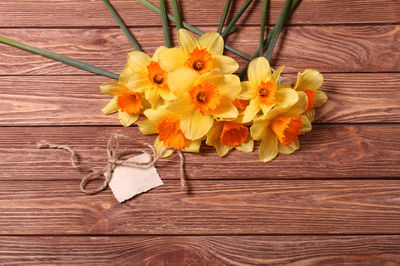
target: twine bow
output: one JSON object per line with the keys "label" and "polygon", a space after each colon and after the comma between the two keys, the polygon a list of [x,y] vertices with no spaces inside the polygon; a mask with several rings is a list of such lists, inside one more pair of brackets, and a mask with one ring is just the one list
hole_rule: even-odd
{"label": "twine bow", "polygon": [[[42,140],[37,143],[37,147],[40,149],[48,148],[55,149],[62,149],[71,153],[71,163],[73,167],[77,169],[90,170],[91,173],[83,177],[80,186],[81,191],[90,194],[95,194],[105,189],[111,180],[114,169],[117,165],[139,168],[149,168],[154,166],[162,157],[167,151],[171,150],[176,151],[180,158],[180,171],[181,175],[180,178],[182,190],[186,189],[185,175],[183,166],[184,164],[184,158],[182,152],[172,147],[166,147],[158,156],[153,146],[143,142],[134,139],[128,136],[120,134],[113,134],[108,141],[107,148],[107,155],[108,157],[106,166],[104,168],[97,170],[92,167],[80,164],[79,164],[76,153],[73,149],[66,145],[52,144]],[[126,150],[121,152],[119,151],[120,139],[127,139],[140,144],[148,148],[152,151],[152,155],[145,151],[137,149]],[[149,154],[149,160],[145,162],[137,162],[127,161],[130,159],[120,159],[120,157],[136,153]],[[96,179],[99,179],[99,177],[104,178],[103,184],[97,188],[91,189],[86,189],[87,184]]]}

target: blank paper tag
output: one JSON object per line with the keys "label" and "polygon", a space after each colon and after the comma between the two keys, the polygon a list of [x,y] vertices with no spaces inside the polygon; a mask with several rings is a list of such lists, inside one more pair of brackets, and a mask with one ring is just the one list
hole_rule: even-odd
{"label": "blank paper tag", "polygon": [[[155,167],[145,168],[138,168],[126,166],[117,166],[114,171],[109,185],[115,197],[120,203],[138,194],[149,191],[151,189],[163,185],[163,183],[158,174]],[[150,155],[146,154],[142,154],[131,158],[127,161],[142,162],[146,162],[150,160]]]}

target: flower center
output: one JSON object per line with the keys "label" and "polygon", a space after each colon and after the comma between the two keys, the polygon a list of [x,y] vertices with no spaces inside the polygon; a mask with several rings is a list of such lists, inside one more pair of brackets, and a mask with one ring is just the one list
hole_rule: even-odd
{"label": "flower center", "polygon": [[203,83],[193,87],[189,92],[190,99],[193,104],[194,104],[194,108],[198,110],[204,115],[208,114],[210,112],[215,110],[219,105],[221,101],[221,96],[217,88],[214,84],[210,83]]}
{"label": "flower center", "polygon": [[258,86],[258,90],[257,93],[262,103],[266,105],[270,105],[274,104],[276,97],[276,92],[277,88],[275,83],[272,81],[268,81],[266,82],[260,82],[262,83]]}
{"label": "flower center", "polygon": [[161,74],[157,74],[153,76],[153,81],[158,84],[161,84],[163,81],[163,76]]}
{"label": "flower center", "polygon": [[206,100],[207,99],[205,94],[203,92],[199,92],[196,97],[199,102],[204,103]]}
{"label": "flower center", "polygon": [[281,116],[283,117],[278,117],[271,121],[271,127],[274,132],[277,136],[281,144],[287,146],[291,145],[293,141],[298,139],[298,135],[300,135],[300,130],[303,128],[300,117],[287,117]]}
{"label": "flower center", "polygon": [[197,46],[190,54],[186,62],[185,61],[185,66],[190,68],[201,74],[212,71],[216,66],[211,54],[210,54],[206,48],[199,49]]}
{"label": "flower center", "polygon": [[159,62],[151,61],[147,66],[148,74],[148,78],[153,85],[160,86],[166,86],[167,74],[167,72],[162,69],[158,63]]}
{"label": "flower center", "polygon": [[127,113],[131,114],[136,113],[134,114],[140,113],[140,110],[144,107],[141,102],[141,97],[136,92],[128,91],[127,91],[118,96],[117,101],[117,105],[120,110]]}
{"label": "flower center", "polygon": [[173,147],[180,150],[184,148],[187,144],[188,142],[186,138],[185,138],[180,126],[180,119],[177,117],[167,117],[162,120],[159,123],[157,127],[157,131],[159,135],[159,140],[162,141],[165,147]]}
{"label": "flower center", "polygon": [[224,122],[222,132],[220,136],[220,142],[226,146],[228,146],[235,147],[246,141],[248,137],[249,132],[248,128],[238,123],[234,122]]}
{"label": "flower center", "polygon": [[199,60],[198,60],[194,62],[193,65],[193,69],[198,70],[196,71],[201,71],[204,67],[204,62]]}

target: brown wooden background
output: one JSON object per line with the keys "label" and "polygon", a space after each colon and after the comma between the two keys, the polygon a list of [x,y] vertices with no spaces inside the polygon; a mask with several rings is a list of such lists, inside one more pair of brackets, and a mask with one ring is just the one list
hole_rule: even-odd
{"label": "brown wooden background", "polygon": [[[100,93],[98,84],[110,80],[4,45],[0,45],[0,264],[78,264],[219,265],[223,264],[366,265],[400,265],[400,2],[396,0],[345,0],[341,1],[303,0],[293,16],[272,58],[273,66],[286,65],[286,77],[293,78],[306,68],[316,68],[324,74],[325,82],[322,88],[329,96],[328,104],[317,110],[318,115],[312,132],[301,137],[301,150],[290,156],[281,156],[269,164],[259,163],[257,151],[249,155],[234,151],[222,160],[208,147],[199,155],[186,154],[186,167],[191,191],[188,195],[180,191],[176,156],[162,162],[157,167],[166,185],[119,205],[109,189],[91,197],[79,191],[79,184],[82,173],[70,168],[69,155],[62,151],[36,149],[35,143],[41,139],[72,146],[81,156],[82,161],[95,165],[104,165],[106,141],[112,132],[121,132],[151,143],[155,137],[141,135],[136,128],[121,128],[116,116],[104,116],[100,111],[109,98]],[[14,39],[82,60],[118,73],[125,63],[126,54],[133,49],[100,0],[15,0],[0,2],[0,34]],[[113,0],[112,3],[129,26],[146,52],[152,53],[163,41],[160,17],[132,0]],[[185,20],[205,30],[215,30],[226,1],[204,0],[181,0]],[[261,1],[255,1],[250,14],[241,19],[240,31],[229,37],[227,43],[251,55],[257,49]],[[272,0],[269,20],[270,26],[276,21],[284,0]],[[239,9],[244,0],[235,1],[235,10]],[[243,67],[245,60],[234,56]]]}

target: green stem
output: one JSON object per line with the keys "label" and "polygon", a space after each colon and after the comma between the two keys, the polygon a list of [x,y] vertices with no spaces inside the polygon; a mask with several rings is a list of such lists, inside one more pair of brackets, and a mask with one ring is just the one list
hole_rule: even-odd
{"label": "green stem", "polygon": [[220,35],[222,33],[222,29],[225,22],[226,17],[231,3],[231,0],[226,0],[225,6],[222,16],[220,20],[220,23],[217,31]]}
{"label": "green stem", "polygon": [[103,0],[103,1],[107,8],[114,18],[126,36],[133,46],[135,50],[142,51],[141,47],[140,46],[127,27],[116,11],[108,0]]}
{"label": "green stem", "polygon": [[[136,0],[140,3],[149,9],[152,10],[157,13],[160,14],[160,9],[148,1],[146,0]],[[251,57],[249,55],[245,54],[230,46],[225,44],[224,48],[248,60],[251,60]],[[189,24],[183,21],[182,22],[183,27],[199,35],[205,34],[204,33],[204,32],[200,30],[196,27],[192,26]],[[167,14],[170,21],[175,22],[175,18],[171,14]]]}
{"label": "green stem", "polygon": [[182,22],[180,17],[179,8],[177,1],[178,0],[172,0],[173,11],[174,13],[175,21],[177,29],[178,30],[182,28],[183,26],[182,27]]}
{"label": "green stem", "polygon": [[45,50],[15,41],[2,36],[0,36],[0,42],[11,46],[31,52],[63,63],[83,70],[111,78],[118,79],[119,76],[116,74],[89,64],[58,54]]}
{"label": "green stem", "polygon": [[276,29],[274,31],[270,42],[265,57],[266,55],[267,60],[270,60],[271,57],[277,41],[280,33],[287,18],[289,17],[291,8],[292,8],[292,1],[294,0],[286,0],[283,8],[277,23],[275,26]]}
{"label": "green stem", "polygon": [[242,15],[246,10],[252,1],[253,0],[247,0],[245,3],[238,12],[232,20],[228,25],[222,34],[221,34],[224,39],[225,39],[227,35],[228,35],[232,28],[236,23]]}
{"label": "green stem", "polygon": [[261,18],[260,35],[259,55],[260,56],[264,55],[263,54],[264,48],[264,37],[266,21],[267,11],[268,4],[268,0],[264,0],[263,3]]}
{"label": "green stem", "polygon": [[[264,40],[263,47],[267,47],[269,44],[273,35],[277,28],[277,25],[275,25]],[[293,0],[292,5],[290,11],[290,13],[293,13],[297,6],[299,4],[301,0]],[[243,70],[240,75],[240,78],[243,79],[246,74],[248,67],[248,66],[250,62],[248,62],[246,66]],[[260,46],[259,48],[255,54],[251,57],[250,61],[257,57],[263,51]]]}
{"label": "green stem", "polygon": [[169,30],[168,23],[168,19],[165,4],[165,0],[160,0],[160,6],[162,22],[163,26],[163,30],[165,42],[166,47],[170,48],[171,46],[171,42]]}

